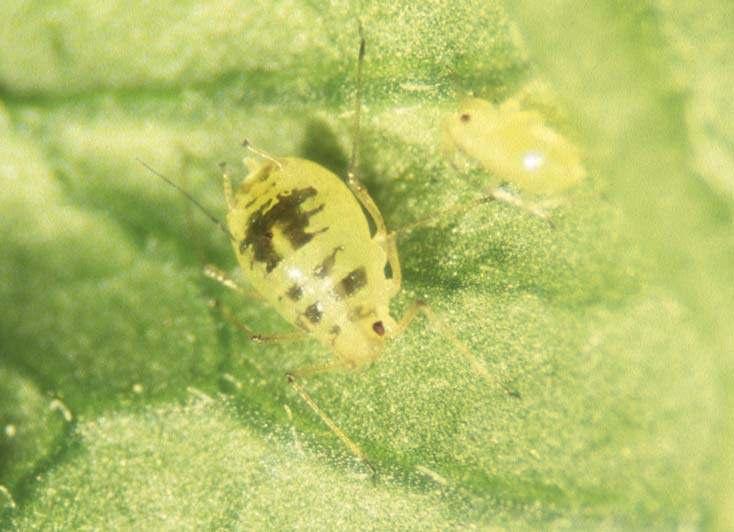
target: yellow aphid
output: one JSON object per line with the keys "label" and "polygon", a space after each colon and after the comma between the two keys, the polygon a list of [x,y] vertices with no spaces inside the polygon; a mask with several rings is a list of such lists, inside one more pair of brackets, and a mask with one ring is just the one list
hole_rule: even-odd
{"label": "yellow aphid", "polygon": [[[416,301],[399,321],[389,315],[389,303],[401,288],[401,270],[396,243],[396,232],[389,232],[378,208],[355,174],[358,147],[361,85],[364,44],[362,39],[359,53],[357,94],[352,155],[346,181],[315,162],[293,157],[275,157],[255,149],[247,140],[244,145],[261,157],[257,160],[245,159],[249,172],[237,187],[233,188],[229,174],[223,164],[224,192],[228,210],[226,224],[222,224],[187,193],[163,175],[155,173],[181,191],[221,228],[230,240],[244,275],[256,296],[267,303],[306,337],[317,338],[333,355],[327,363],[288,372],[288,380],[299,395],[355,455],[366,461],[364,453],[315,402],[299,382],[299,377],[337,369],[353,369],[367,365],[381,355],[388,340],[400,334],[420,312],[448,339],[455,352],[464,358],[475,372],[493,385],[498,385],[480,361],[434,314],[424,302]],[[235,320],[231,313],[227,317],[257,341],[277,340],[295,335],[261,335]],[[204,273],[229,287],[244,292],[219,269],[209,265]],[[454,208],[412,225],[419,225],[443,214],[457,212]],[[516,398],[518,393],[501,385]]]}
{"label": "yellow aphid", "polygon": [[[316,163],[296,158],[276,158],[256,165],[228,201],[227,223],[236,255],[250,285],[285,319],[316,338],[336,355],[333,365],[354,368],[374,360],[381,352],[385,339],[395,332],[396,324],[389,314],[389,302],[399,289],[399,265],[393,239],[386,235],[381,217],[377,222],[378,232],[373,238],[370,234],[369,224],[355,195],[339,177]],[[393,274],[388,278],[385,274],[385,263],[390,264]],[[372,210],[373,203],[368,198],[364,208]]]}
{"label": "yellow aphid", "polygon": [[[256,293],[289,322],[320,342],[332,352],[332,359],[326,363],[288,372],[288,380],[302,398],[356,456],[368,463],[363,452],[316,403],[298,381],[299,377],[339,369],[356,369],[374,361],[382,354],[386,341],[401,334],[420,311],[448,339],[458,354],[464,357],[475,372],[493,385],[497,385],[481,361],[438,319],[424,302],[416,301],[399,321],[389,315],[389,303],[401,288],[401,270],[396,244],[396,232],[388,232],[380,211],[352,170],[348,173],[346,183],[332,172],[313,162],[298,158],[269,156],[245,144],[265,158],[259,163],[246,159],[250,172],[234,192],[226,168],[223,175],[225,196],[228,205],[227,224],[223,228],[230,239],[244,275]],[[254,333],[245,325],[239,324],[255,341],[278,340],[284,335],[269,337]],[[222,272],[210,267],[207,274],[231,287],[232,283]],[[501,385],[509,394],[518,397],[517,392]],[[375,228],[371,234],[368,216]]]}
{"label": "yellow aphid", "polygon": [[579,183],[585,176],[585,170],[581,162],[578,148],[547,124],[538,111],[522,109],[518,101],[511,99],[498,106],[480,98],[469,98],[460,105],[459,112],[449,117],[445,125],[446,139],[448,146],[480,164],[498,180],[497,184],[508,182],[527,192],[546,195],[559,193]]}

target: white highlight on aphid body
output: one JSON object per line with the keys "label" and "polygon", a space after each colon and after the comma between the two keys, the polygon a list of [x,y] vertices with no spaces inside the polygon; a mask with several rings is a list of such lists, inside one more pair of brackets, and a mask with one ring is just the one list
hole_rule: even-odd
{"label": "white highlight on aphid body", "polygon": [[299,268],[294,266],[290,266],[287,270],[287,274],[288,278],[292,280],[293,282],[297,282],[301,281],[304,277],[303,271]]}
{"label": "white highlight on aphid body", "polygon": [[534,151],[526,152],[522,159],[522,164],[525,169],[530,172],[535,172],[541,168],[545,162],[545,157],[542,153]]}

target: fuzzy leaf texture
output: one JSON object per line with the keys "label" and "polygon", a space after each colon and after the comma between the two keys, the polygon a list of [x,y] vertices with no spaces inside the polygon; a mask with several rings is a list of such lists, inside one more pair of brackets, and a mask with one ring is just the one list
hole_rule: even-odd
{"label": "fuzzy leaf texture", "polygon": [[[5,0],[0,8],[0,524],[9,529],[402,529],[734,528],[733,376],[734,142],[732,4],[723,0],[616,2],[434,0],[423,2],[326,2],[301,0],[184,2],[100,1],[38,3]],[[392,307],[399,317],[416,297],[428,301],[446,325],[483,361],[496,383],[481,380],[446,338],[421,317],[367,370],[311,376],[304,384],[321,407],[362,447],[379,473],[374,479],[288,386],[285,371],[326,360],[330,354],[315,342],[253,344],[208,303],[215,298],[256,331],[285,332],[290,326],[260,302],[233,294],[200,274],[207,262],[240,276],[227,238],[183,197],[141,166],[138,158],[177,181],[218,217],[225,215],[217,164],[224,160],[240,176],[243,137],[271,153],[311,159],[343,176],[350,153],[359,19],[367,37],[359,173],[392,228],[477,197],[503,179],[486,169],[453,164],[444,147],[442,122],[469,93],[498,105],[513,98],[538,111],[580,149],[587,174],[583,183],[562,195],[552,213],[555,228],[517,208],[496,201],[435,221],[399,238],[405,288]]]}

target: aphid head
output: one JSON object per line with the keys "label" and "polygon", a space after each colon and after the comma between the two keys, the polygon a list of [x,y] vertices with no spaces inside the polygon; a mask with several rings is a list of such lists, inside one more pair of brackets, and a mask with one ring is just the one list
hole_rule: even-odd
{"label": "aphid head", "polygon": [[461,102],[457,109],[446,117],[444,122],[442,144],[444,151],[449,154],[466,151],[468,145],[472,145],[478,142],[486,135],[486,129],[495,123],[494,118],[497,112],[496,107],[489,102],[478,98],[467,98]]}
{"label": "aphid head", "polygon": [[485,100],[477,98],[467,98],[461,102],[457,111],[448,117],[445,125],[448,132],[455,140],[460,140],[463,136],[472,134],[481,130],[491,124],[497,113],[496,107],[491,103]]}

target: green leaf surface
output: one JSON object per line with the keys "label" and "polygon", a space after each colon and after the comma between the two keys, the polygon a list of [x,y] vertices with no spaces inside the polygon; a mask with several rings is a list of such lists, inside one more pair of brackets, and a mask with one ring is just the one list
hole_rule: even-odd
{"label": "green leaf surface", "polygon": [[[291,0],[270,2],[95,2],[39,4],[8,0],[0,9],[0,525],[13,529],[358,529],[734,527],[733,397],[734,241],[732,222],[734,111],[729,98],[734,44],[725,23],[732,10],[726,2],[514,2],[507,8],[478,0],[368,3]],[[373,478],[285,382],[285,371],[329,359],[316,341],[259,345],[248,340],[209,303],[216,298],[255,330],[273,334],[290,326],[259,301],[240,297],[201,275],[202,263],[212,263],[239,276],[228,239],[182,197],[139,164],[138,158],[178,182],[219,218],[225,213],[216,163],[226,160],[239,177],[244,136],[272,154],[304,156],[344,176],[350,149],[359,19],[367,39],[359,173],[392,228],[478,197],[502,176],[453,166],[442,146],[443,121],[469,92],[496,103],[520,96],[581,147],[589,177],[551,212],[555,228],[517,208],[494,201],[429,224],[399,238],[404,290],[392,303],[397,317],[418,297],[483,361],[493,378],[481,379],[445,335],[420,318],[367,370],[313,376],[303,383],[318,403],[362,448],[378,472]]]}

